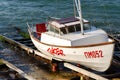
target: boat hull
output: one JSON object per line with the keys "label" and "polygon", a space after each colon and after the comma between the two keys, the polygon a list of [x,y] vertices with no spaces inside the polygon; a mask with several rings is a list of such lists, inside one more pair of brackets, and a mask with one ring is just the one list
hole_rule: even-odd
{"label": "boat hull", "polygon": [[100,44],[97,44],[85,46],[71,46],[73,47],[67,46],[59,46],[51,45],[44,43],[40,42],[40,40],[35,37],[30,33],[30,36],[33,43],[38,50],[42,52],[46,55],[54,57],[52,58],[54,59],[61,60],[74,63],[83,65],[84,66],[85,66],[94,70],[102,72],[106,70],[110,67],[112,59],[114,46],[114,43],[111,39],[109,42]]}

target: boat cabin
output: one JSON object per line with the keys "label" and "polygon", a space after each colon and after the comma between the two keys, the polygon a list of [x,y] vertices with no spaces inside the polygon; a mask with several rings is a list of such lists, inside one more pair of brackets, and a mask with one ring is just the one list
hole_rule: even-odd
{"label": "boat cabin", "polygon": [[[48,27],[47,25],[49,31],[52,31],[61,35],[70,33],[75,32],[81,31],[80,22],[81,21],[77,18],[74,17],[70,18],[66,18],[58,20],[53,20],[48,23]],[[89,24],[90,23],[86,20],[83,21],[84,25],[84,30],[90,29]]]}
{"label": "boat cabin", "polygon": [[[80,22],[78,18],[64,18],[66,19],[52,20],[47,23],[47,25],[43,24],[41,27],[43,26],[44,27],[43,30],[41,30],[42,32],[41,31],[40,36],[41,42],[49,44],[51,44],[65,46],[75,46],[84,45],[93,44],[106,42],[108,37],[107,36],[107,35],[103,30],[95,28],[94,30],[94,28],[89,26],[89,22],[87,20],[83,20],[84,29],[85,33],[86,34],[82,35],[81,32]],[[48,30],[46,30],[44,29],[45,27],[46,25],[47,27]]]}

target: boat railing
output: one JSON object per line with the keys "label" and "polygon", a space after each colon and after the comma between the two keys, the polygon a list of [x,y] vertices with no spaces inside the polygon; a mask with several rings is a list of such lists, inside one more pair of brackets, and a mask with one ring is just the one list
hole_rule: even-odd
{"label": "boat railing", "polygon": [[[28,22],[26,23],[28,28],[31,32],[33,32],[33,28],[34,28],[33,24],[30,25]],[[31,25],[32,25],[32,26],[31,27]]]}

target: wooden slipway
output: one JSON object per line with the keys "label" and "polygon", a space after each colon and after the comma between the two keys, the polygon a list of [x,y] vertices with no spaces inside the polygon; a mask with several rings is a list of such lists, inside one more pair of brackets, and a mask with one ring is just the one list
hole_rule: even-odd
{"label": "wooden slipway", "polygon": [[[53,60],[52,57],[45,55],[37,50],[34,49],[25,45],[20,43],[16,41],[6,37],[2,35],[0,35],[1,39],[2,38],[7,42],[15,46],[23,49],[29,53],[32,53],[43,58],[48,60],[51,61]],[[85,75],[95,79],[98,80],[109,80],[99,75],[92,72],[88,71],[85,69],[81,68],[69,63],[65,62],[63,62],[64,66],[70,69],[79,73],[81,73]],[[5,61],[2,61],[5,63],[11,68],[18,71],[21,75],[27,77],[25,78],[30,78],[27,80],[35,80],[33,79],[28,76],[22,71],[17,68],[13,65]]]}

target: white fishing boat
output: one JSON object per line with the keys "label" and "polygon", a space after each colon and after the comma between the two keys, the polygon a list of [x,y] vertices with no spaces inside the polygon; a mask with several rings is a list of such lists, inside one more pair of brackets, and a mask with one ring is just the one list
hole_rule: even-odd
{"label": "white fishing boat", "polygon": [[61,60],[73,63],[80,64],[87,67],[100,72],[104,71],[108,69],[111,63],[114,49],[114,40],[110,39],[105,31],[103,30],[90,25],[88,21],[82,18],[80,3],[80,0],[74,0],[75,2],[76,9],[78,12],[78,16],[68,18],[58,19],[51,19],[47,22],[38,24],[36,24],[36,26],[31,27],[29,26],[31,25],[27,24],[29,28],[28,30],[32,41],[37,49],[42,52],[46,55],[51,56],[54,58],[52,59]]}

